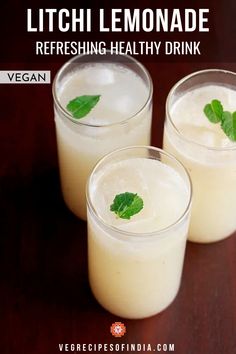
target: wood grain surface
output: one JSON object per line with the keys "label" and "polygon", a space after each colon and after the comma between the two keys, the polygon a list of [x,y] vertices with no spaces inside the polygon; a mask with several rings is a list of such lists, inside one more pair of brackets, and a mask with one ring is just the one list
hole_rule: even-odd
{"label": "wood grain surface", "polygon": [[[175,301],[161,314],[142,320],[125,320],[112,315],[100,307],[90,292],[87,274],[87,238],[86,223],[78,219],[66,208],[60,192],[51,85],[0,85],[0,277],[0,354],[59,354],[59,343],[77,344],[88,343],[109,343],[174,344],[174,354],[236,354],[236,235],[217,243],[206,245],[188,243],[186,253],[181,288]],[[112,3],[107,0],[96,2],[91,0],[59,2],[52,0],[25,1],[9,0],[0,3],[0,65],[0,70],[51,70],[52,78],[61,65],[69,57],[37,57],[34,53],[34,41],[39,40],[101,40],[105,39],[124,40],[162,40],[166,39],[201,40],[203,53],[201,57],[139,57],[149,70],[154,82],[152,140],[154,146],[161,147],[165,112],[165,100],[170,89],[179,79],[193,71],[210,68],[223,68],[236,71],[236,44],[235,0],[200,0],[191,5],[189,1],[175,1],[176,7],[208,7],[210,11],[210,32],[205,34],[172,35],[162,34],[141,34],[132,35],[117,33],[105,37],[99,33],[83,34],[42,33],[32,34],[26,32],[26,8],[83,7],[110,8]],[[151,0],[122,3],[114,0],[112,7],[163,8],[173,8],[173,0]],[[114,338],[110,332],[110,325],[116,321],[123,321],[128,332],[121,338]]]}
{"label": "wood grain surface", "polygon": [[[60,191],[58,172],[52,98],[50,85],[1,85],[0,171],[1,230],[0,239],[0,269],[1,273],[0,290],[1,305],[0,310],[1,339],[0,350],[2,354],[49,354],[59,353],[58,343],[150,343],[154,345],[160,343],[174,343],[176,354],[236,354],[236,235],[215,244],[203,245],[188,243],[184,267],[182,283],[178,296],[169,308],[159,315],[143,320],[123,320],[110,314],[98,305],[90,292],[87,276],[87,252],[86,223],[78,219],[69,212],[63,202]],[[218,67],[236,70],[236,64],[192,63],[151,63],[146,63],[154,82],[154,106],[152,134],[152,145],[160,147],[162,143],[165,99],[170,88],[178,79],[195,70],[211,67]],[[113,338],[110,333],[110,325],[116,321],[123,321],[127,328],[127,334],[122,338]],[[51,69],[53,75],[61,64],[55,63],[43,65],[44,70]],[[18,69],[24,66],[18,64]]]}

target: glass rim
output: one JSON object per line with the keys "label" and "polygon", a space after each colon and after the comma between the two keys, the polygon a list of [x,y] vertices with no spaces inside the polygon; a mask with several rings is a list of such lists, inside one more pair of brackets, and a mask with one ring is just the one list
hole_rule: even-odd
{"label": "glass rim", "polygon": [[[86,188],[86,198],[87,206],[92,212],[95,217],[103,226],[107,230],[120,234],[124,236],[129,236],[126,240],[133,239],[138,239],[141,241],[144,239],[165,237],[166,233],[177,225],[181,223],[189,212],[192,202],[192,196],[193,190],[192,185],[192,181],[189,173],[183,164],[171,154],[170,154],[162,149],[152,146],[140,145],[136,145],[115,150],[109,153],[104,156],[97,162],[92,171],[87,181]],[[138,149],[144,149],[154,151],[166,156],[171,160],[175,162],[184,172],[187,178],[187,182],[189,189],[189,193],[188,202],[185,208],[180,217],[169,225],[162,229],[156,230],[149,232],[143,232],[139,233],[130,231],[123,230],[118,227],[111,225],[100,216],[95,209],[93,203],[91,199],[90,192],[91,180],[93,176],[96,171],[105,160],[116,154],[121,152]],[[113,237],[112,235],[109,236]]]}
{"label": "glass rim", "polygon": [[170,101],[172,96],[177,89],[184,83],[190,79],[194,78],[194,77],[202,74],[213,73],[229,74],[235,76],[236,78],[236,74],[235,72],[223,69],[206,69],[197,71],[185,76],[174,84],[170,90],[167,97],[165,106],[166,108],[166,119],[171,125],[175,132],[180,138],[186,142],[195,146],[198,147],[211,151],[222,152],[228,151],[232,151],[236,150],[236,144],[231,146],[221,147],[211,147],[197,142],[187,137],[182,133],[178,130],[177,126],[174,123],[171,117],[170,108]]}
{"label": "glass rim", "polygon": [[[119,126],[127,123],[132,119],[136,117],[148,106],[152,99],[153,91],[153,84],[151,76],[149,72],[143,64],[136,59],[129,55],[119,53],[115,54],[111,54],[111,50],[106,50],[106,55],[88,53],[76,55],[64,63],[61,67],[57,72],[54,78],[52,86],[52,92],[54,103],[61,113],[73,123],[80,126],[84,126],[98,128],[106,128],[115,126]],[[143,73],[144,73],[148,83],[148,95],[144,103],[139,110],[130,116],[118,122],[111,123],[102,125],[96,124],[87,123],[79,120],[74,119],[71,115],[61,104],[58,97],[56,90],[57,83],[66,68],[77,59],[88,56],[89,57],[96,56],[106,58],[107,53],[115,57],[123,57],[129,59],[129,61],[134,63],[137,67],[141,69]]]}

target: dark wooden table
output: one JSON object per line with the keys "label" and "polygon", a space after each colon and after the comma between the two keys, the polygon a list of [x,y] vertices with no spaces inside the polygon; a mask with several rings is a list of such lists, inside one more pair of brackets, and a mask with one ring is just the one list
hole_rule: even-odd
{"label": "dark wooden table", "polygon": [[[98,305],[90,292],[87,276],[87,254],[86,223],[77,219],[66,208],[61,196],[59,183],[51,90],[51,85],[1,85],[0,155],[0,212],[1,222],[0,245],[0,326],[0,354],[53,354],[59,353],[58,343],[137,343],[166,344],[174,343],[176,354],[232,354],[236,352],[236,235],[215,244],[203,245],[188,243],[184,267],[182,285],[176,300],[169,308],[159,315],[143,320],[124,320],[111,315]],[[152,137],[153,146],[161,147],[162,141],[165,99],[170,88],[178,79],[195,70],[211,67],[218,67],[236,70],[236,64],[196,63],[161,63],[150,62],[146,63],[154,80],[154,107]],[[121,338],[113,338],[110,333],[110,325],[116,321],[122,321],[127,327],[127,334]],[[36,69],[52,70],[52,76],[61,64],[56,63],[38,64]],[[25,68],[25,64],[5,64],[7,69]]]}
{"label": "dark wooden table", "polygon": [[[0,286],[0,354],[59,354],[59,343],[77,344],[90,343],[133,344],[174,344],[174,354],[236,354],[236,234],[219,243],[208,245],[188,243],[181,287],[177,297],[171,306],[159,315],[143,320],[124,320],[110,314],[100,307],[90,292],[87,275],[87,252],[86,223],[78,219],[67,210],[61,196],[59,181],[51,89],[51,85],[0,85]],[[199,0],[193,4],[188,1],[154,0],[119,1],[68,0],[63,3],[54,0],[20,1],[8,0],[0,3],[0,64],[0,70],[51,70],[53,77],[60,66],[68,57],[56,59],[50,56],[38,57],[34,55],[34,41],[39,40],[103,40],[105,35],[97,32],[90,33],[26,33],[26,8],[55,8],[110,7],[165,8],[182,7],[209,8],[209,33],[159,33],[138,33],[130,36],[131,40],[202,40],[202,57],[145,57],[141,58],[151,73],[154,83],[152,142],[154,146],[162,146],[162,138],[166,96],[174,83],[185,75],[197,70],[218,67],[236,71],[235,57],[236,29],[235,13],[236,9],[235,0]],[[114,338],[110,333],[110,325],[116,321],[122,321],[128,330],[123,338]],[[128,40],[129,34],[122,33],[109,33],[107,38],[113,40]],[[146,353],[142,350],[135,352]]]}

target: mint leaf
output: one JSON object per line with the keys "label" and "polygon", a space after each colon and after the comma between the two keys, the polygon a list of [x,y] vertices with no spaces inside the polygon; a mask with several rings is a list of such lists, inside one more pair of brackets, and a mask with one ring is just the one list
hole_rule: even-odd
{"label": "mint leaf", "polygon": [[236,111],[233,113],[227,112],[229,111],[224,111],[224,109],[220,101],[215,99],[210,103],[205,105],[204,110],[203,110],[206,116],[212,123],[216,123],[220,122],[221,126],[222,129],[228,138],[233,141],[236,141]]}
{"label": "mint leaf", "polygon": [[224,111],[222,117],[221,126],[223,130],[230,140],[235,141],[236,141],[236,113],[235,111],[232,115],[230,112],[226,111]]}
{"label": "mint leaf", "polygon": [[222,117],[223,111],[223,107],[220,101],[215,99],[213,100],[212,100],[210,104],[207,104],[204,108],[204,112],[207,117],[212,123],[216,123],[220,122]]}
{"label": "mint leaf", "polygon": [[207,104],[204,108],[204,112],[206,116],[211,122],[215,122],[215,118],[216,118],[212,108],[211,105],[212,104]]}
{"label": "mint leaf", "polygon": [[67,110],[71,112],[74,118],[78,118],[78,119],[82,118],[87,115],[98,102],[100,98],[100,95],[82,95],[84,96],[79,96],[69,102],[66,107],[68,109]]}
{"label": "mint leaf", "polygon": [[110,211],[111,211],[115,212],[118,217],[125,219],[130,219],[130,217],[138,213],[142,210],[143,206],[143,202],[142,198],[138,196],[139,195],[132,193],[127,192],[120,194],[116,195],[113,201],[113,203],[110,207]]}
{"label": "mint leaf", "polygon": [[232,114],[233,122],[233,135],[234,139],[232,140],[236,141],[236,111]]}
{"label": "mint leaf", "polygon": [[213,101],[212,99],[211,105],[214,112],[217,117],[218,117],[219,121],[221,120],[223,112],[223,107],[220,101],[216,99],[214,99]]}

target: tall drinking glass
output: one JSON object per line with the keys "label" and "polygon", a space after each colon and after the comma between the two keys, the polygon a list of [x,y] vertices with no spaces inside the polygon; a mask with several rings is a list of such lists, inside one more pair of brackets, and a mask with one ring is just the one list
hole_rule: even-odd
{"label": "tall drinking glass", "polygon": [[[85,191],[87,178],[98,159],[107,153],[118,148],[131,145],[150,145],[150,140],[152,109],[152,95],[153,89],[151,77],[143,65],[133,58],[126,55],[112,55],[109,51],[104,55],[98,55],[92,54],[76,56],[63,65],[56,76],[53,85],[53,91],[57,139],[60,173],[62,191],[66,204],[72,212],[82,219],[86,219],[86,204]],[[100,95],[100,100],[88,115],[80,119],[75,119],[66,108],[68,102],[82,95]]]}
{"label": "tall drinking glass", "polygon": [[[189,222],[191,201],[191,184],[188,174],[183,166],[175,158],[159,149],[145,146],[139,147],[135,146],[115,151],[105,156],[95,167],[88,181],[87,188],[88,222],[88,243],[89,277],[91,288],[95,297],[102,306],[115,315],[127,318],[136,319],[151,316],[158,313],[164,309],[174,300],[180,285]],[[125,219],[116,215],[110,208],[116,195],[123,195],[128,192],[143,200],[143,208],[129,219]],[[117,210],[122,211],[122,203]]]}
{"label": "tall drinking glass", "polygon": [[194,73],[180,80],[170,91],[166,104],[166,116],[164,134],[164,149],[171,153],[183,163],[189,172],[193,185],[193,203],[190,227],[189,240],[202,243],[214,242],[225,238],[235,232],[236,228],[236,142],[229,139],[222,129],[220,123],[214,124],[209,121],[203,111],[206,104],[217,98],[222,104],[225,111],[236,112],[236,74],[228,71],[211,69]]}

